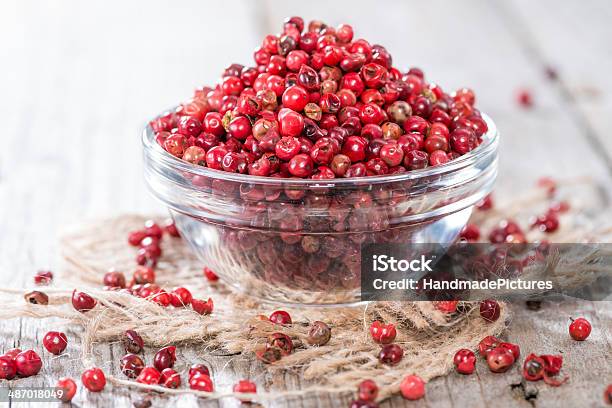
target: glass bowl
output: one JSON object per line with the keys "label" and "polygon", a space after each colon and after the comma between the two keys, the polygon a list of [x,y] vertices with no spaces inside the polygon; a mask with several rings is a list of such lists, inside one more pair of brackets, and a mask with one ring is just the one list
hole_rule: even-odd
{"label": "glass bowl", "polygon": [[454,241],[469,219],[474,205],[491,191],[497,172],[498,131],[490,118],[483,114],[489,128],[480,145],[471,152],[443,165],[393,175],[325,180],[269,178],[224,172],[190,164],[169,154],[156,142],[153,130],[147,125],[143,134],[145,180],[152,194],[167,206],[183,238],[205,266],[209,267],[226,283],[244,293],[266,301],[306,305],[327,305],[352,303],[360,301],[360,250],[364,243],[449,243]]}

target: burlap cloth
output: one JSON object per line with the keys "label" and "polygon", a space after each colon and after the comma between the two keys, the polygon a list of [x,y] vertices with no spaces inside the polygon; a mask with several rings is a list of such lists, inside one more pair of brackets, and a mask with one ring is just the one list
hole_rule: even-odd
{"label": "burlap cloth", "polygon": [[[461,348],[475,349],[482,338],[489,335],[499,335],[507,326],[510,316],[507,305],[502,303],[500,319],[492,324],[479,317],[478,306],[471,303],[461,303],[458,314],[443,314],[428,302],[401,303],[381,302],[342,308],[283,308],[291,313],[294,323],[291,327],[278,326],[259,319],[258,315],[266,315],[279,307],[260,303],[245,295],[232,292],[221,283],[210,284],[203,276],[201,266],[180,239],[165,238],[163,244],[164,253],[156,269],[157,283],[166,289],[184,285],[198,298],[212,297],[216,306],[211,316],[201,316],[188,308],[164,308],[152,302],[126,294],[101,290],[102,275],[111,267],[124,271],[129,278],[134,268],[134,249],[126,244],[127,233],[141,227],[146,217],[127,215],[77,226],[61,237],[62,268],[56,272],[55,286],[43,289],[51,298],[48,306],[24,304],[21,290],[0,289],[11,295],[0,313],[0,318],[29,317],[62,317],[82,326],[82,360],[85,367],[98,364],[92,352],[98,342],[117,341],[126,329],[135,329],[150,347],[187,344],[195,345],[202,355],[221,349],[230,353],[241,353],[255,360],[254,350],[264,345],[268,334],[280,331],[292,337],[296,346],[294,353],[265,368],[269,370],[292,370],[303,376],[311,385],[303,389],[268,393],[259,391],[256,399],[263,400],[313,392],[352,393],[360,380],[374,378],[381,389],[379,400],[399,392],[399,384],[406,375],[416,373],[426,381],[445,374],[452,370],[454,353]],[[368,329],[375,319],[396,323],[398,330],[397,343],[403,347],[405,354],[400,363],[392,367],[379,363],[377,356],[380,346],[371,340]],[[509,205],[486,213],[476,214],[480,224],[492,223],[504,216],[517,216],[526,205],[531,207],[548,199],[537,190]],[[176,390],[141,384],[107,373],[113,386],[151,389],[168,393],[190,393],[211,398],[236,395],[222,389],[211,393],[194,391],[184,387]],[[308,322],[322,320],[332,328],[332,338],[327,345],[320,347],[307,345]],[[85,314],[75,311],[70,304],[70,294],[74,288],[85,291],[98,299],[98,307]],[[557,238],[573,237],[577,229],[563,227]]]}

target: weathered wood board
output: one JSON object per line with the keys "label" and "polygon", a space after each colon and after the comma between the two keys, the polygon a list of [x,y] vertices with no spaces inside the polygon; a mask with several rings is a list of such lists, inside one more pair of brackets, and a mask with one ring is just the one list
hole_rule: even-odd
{"label": "weathered wood board", "polygon": [[[147,213],[164,210],[146,193],[141,174],[139,131],[149,117],[189,95],[194,87],[217,79],[223,67],[234,61],[248,61],[264,33],[275,31],[287,14],[322,19],[332,23],[351,22],[359,35],[386,45],[399,66],[421,66],[446,89],[467,85],[477,90],[480,108],[494,118],[501,131],[499,194],[517,189],[541,175],[569,178],[584,175],[594,178],[609,191],[612,144],[608,131],[612,124],[612,61],[610,50],[612,4],[605,0],[566,2],[513,0],[509,2],[474,0],[461,2],[367,1],[183,1],[60,1],[8,0],[0,3],[0,84],[2,121],[0,159],[0,284],[18,287],[28,284],[35,269],[57,265],[56,233],[62,226],[86,218],[125,212]],[[570,383],[557,389],[533,384],[521,385],[518,369],[494,377],[480,362],[476,376],[450,375],[430,382],[426,399],[408,404],[399,397],[384,403],[383,407],[468,406],[523,407],[600,406],[603,387],[612,380],[610,365],[612,311],[609,304],[580,301],[546,305],[536,313],[517,305],[508,338],[520,344],[524,351],[563,353]],[[248,377],[271,389],[300,388],[301,380],[292,376],[271,377],[262,366],[239,356],[216,356],[210,359],[218,387],[228,387],[239,378]],[[0,350],[16,346],[40,348],[45,330],[62,322],[17,319],[0,322]],[[19,385],[49,385],[62,375],[80,376],[79,344],[71,344],[68,355],[50,358],[45,352],[45,368],[40,376],[20,381]],[[347,407],[351,398],[315,395],[273,402],[273,407]],[[96,395],[80,391],[75,401],[80,405],[130,406],[132,394],[117,390]],[[596,327],[586,343],[573,343],[566,334],[568,316],[586,315]],[[109,362],[105,369],[117,373],[120,345],[99,345],[100,357]],[[239,406],[237,401],[208,402],[191,398],[160,400],[176,406]],[[529,112],[518,107],[513,96],[520,86],[533,91],[536,105]],[[553,65],[561,75],[561,82],[546,81],[544,66]],[[196,359],[198,349],[181,350],[184,359]]]}

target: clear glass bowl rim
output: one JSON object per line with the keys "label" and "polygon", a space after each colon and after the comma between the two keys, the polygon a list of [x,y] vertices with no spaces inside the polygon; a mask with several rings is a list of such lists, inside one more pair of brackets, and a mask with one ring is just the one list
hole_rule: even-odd
{"label": "clear glass bowl rim", "polygon": [[268,177],[226,172],[192,164],[175,157],[163,149],[155,140],[154,132],[148,123],[142,131],[142,142],[146,154],[151,154],[151,158],[176,171],[190,173],[208,178],[243,183],[277,186],[289,184],[293,186],[305,188],[314,187],[318,188],[327,187],[345,186],[365,183],[370,184],[377,184],[415,180],[426,177],[448,174],[462,169],[477,162],[495,152],[499,138],[499,132],[493,120],[487,115],[481,112],[481,116],[487,124],[488,130],[482,137],[483,142],[475,149],[445,164],[391,175],[344,178],[338,178],[326,180],[320,180],[293,178],[284,178]]}

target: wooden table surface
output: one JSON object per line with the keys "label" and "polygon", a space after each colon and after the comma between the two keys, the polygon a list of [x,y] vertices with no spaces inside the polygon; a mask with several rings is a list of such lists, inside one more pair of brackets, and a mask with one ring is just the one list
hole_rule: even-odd
{"label": "wooden table surface", "polygon": [[[612,3],[608,0],[572,2],[515,0],[446,2],[386,1],[180,1],[66,1],[4,0],[0,5],[0,108],[3,128],[0,132],[0,285],[22,287],[30,283],[32,274],[41,267],[58,265],[56,233],[62,226],[92,217],[129,212],[150,213],[164,210],[146,193],[142,177],[139,133],[144,122],[159,111],[188,97],[196,86],[213,83],[230,62],[247,62],[264,34],[277,31],[286,15],[323,19],[332,24],[347,22],[354,26],[358,35],[387,46],[399,67],[419,66],[447,90],[467,85],[476,90],[479,107],[493,117],[502,133],[498,195],[511,194],[545,174],[564,179],[586,174],[611,192],[612,140],[609,133],[612,126]],[[455,374],[429,382],[426,399],[410,404],[398,397],[384,403],[383,407],[467,406],[524,407],[601,406],[603,388],[611,381],[611,303],[579,301],[545,305],[536,313],[516,304],[508,338],[527,352],[563,353],[570,383],[555,389],[541,383],[521,385],[518,370],[493,376],[481,365],[476,375],[463,377]],[[302,382],[294,376],[270,377],[259,363],[250,363],[245,357],[211,357],[218,386],[227,387],[240,377],[250,377],[272,389],[297,388]],[[40,349],[42,336],[56,322],[16,319],[0,322],[0,350],[15,347]],[[47,362],[41,374],[19,385],[52,385],[60,375],[79,376],[78,345],[71,345],[69,359]],[[130,406],[132,394],[117,390],[93,396],[81,391],[75,399],[78,405]],[[318,395],[270,403],[275,407],[346,407],[350,399]],[[584,315],[594,323],[594,332],[586,343],[572,342],[566,334],[568,316]],[[237,406],[235,399],[215,402],[185,398],[153,402],[189,406]],[[514,93],[522,86],[532,90],[535,107],[526,111],[517,105]],[[99,345],[98,350],[116,372],[120,350],[117,346]],[[555,67],[561,78],[556,83],[546,79],[545,67]],[[194,356],[197,348],[185,352]]]}

